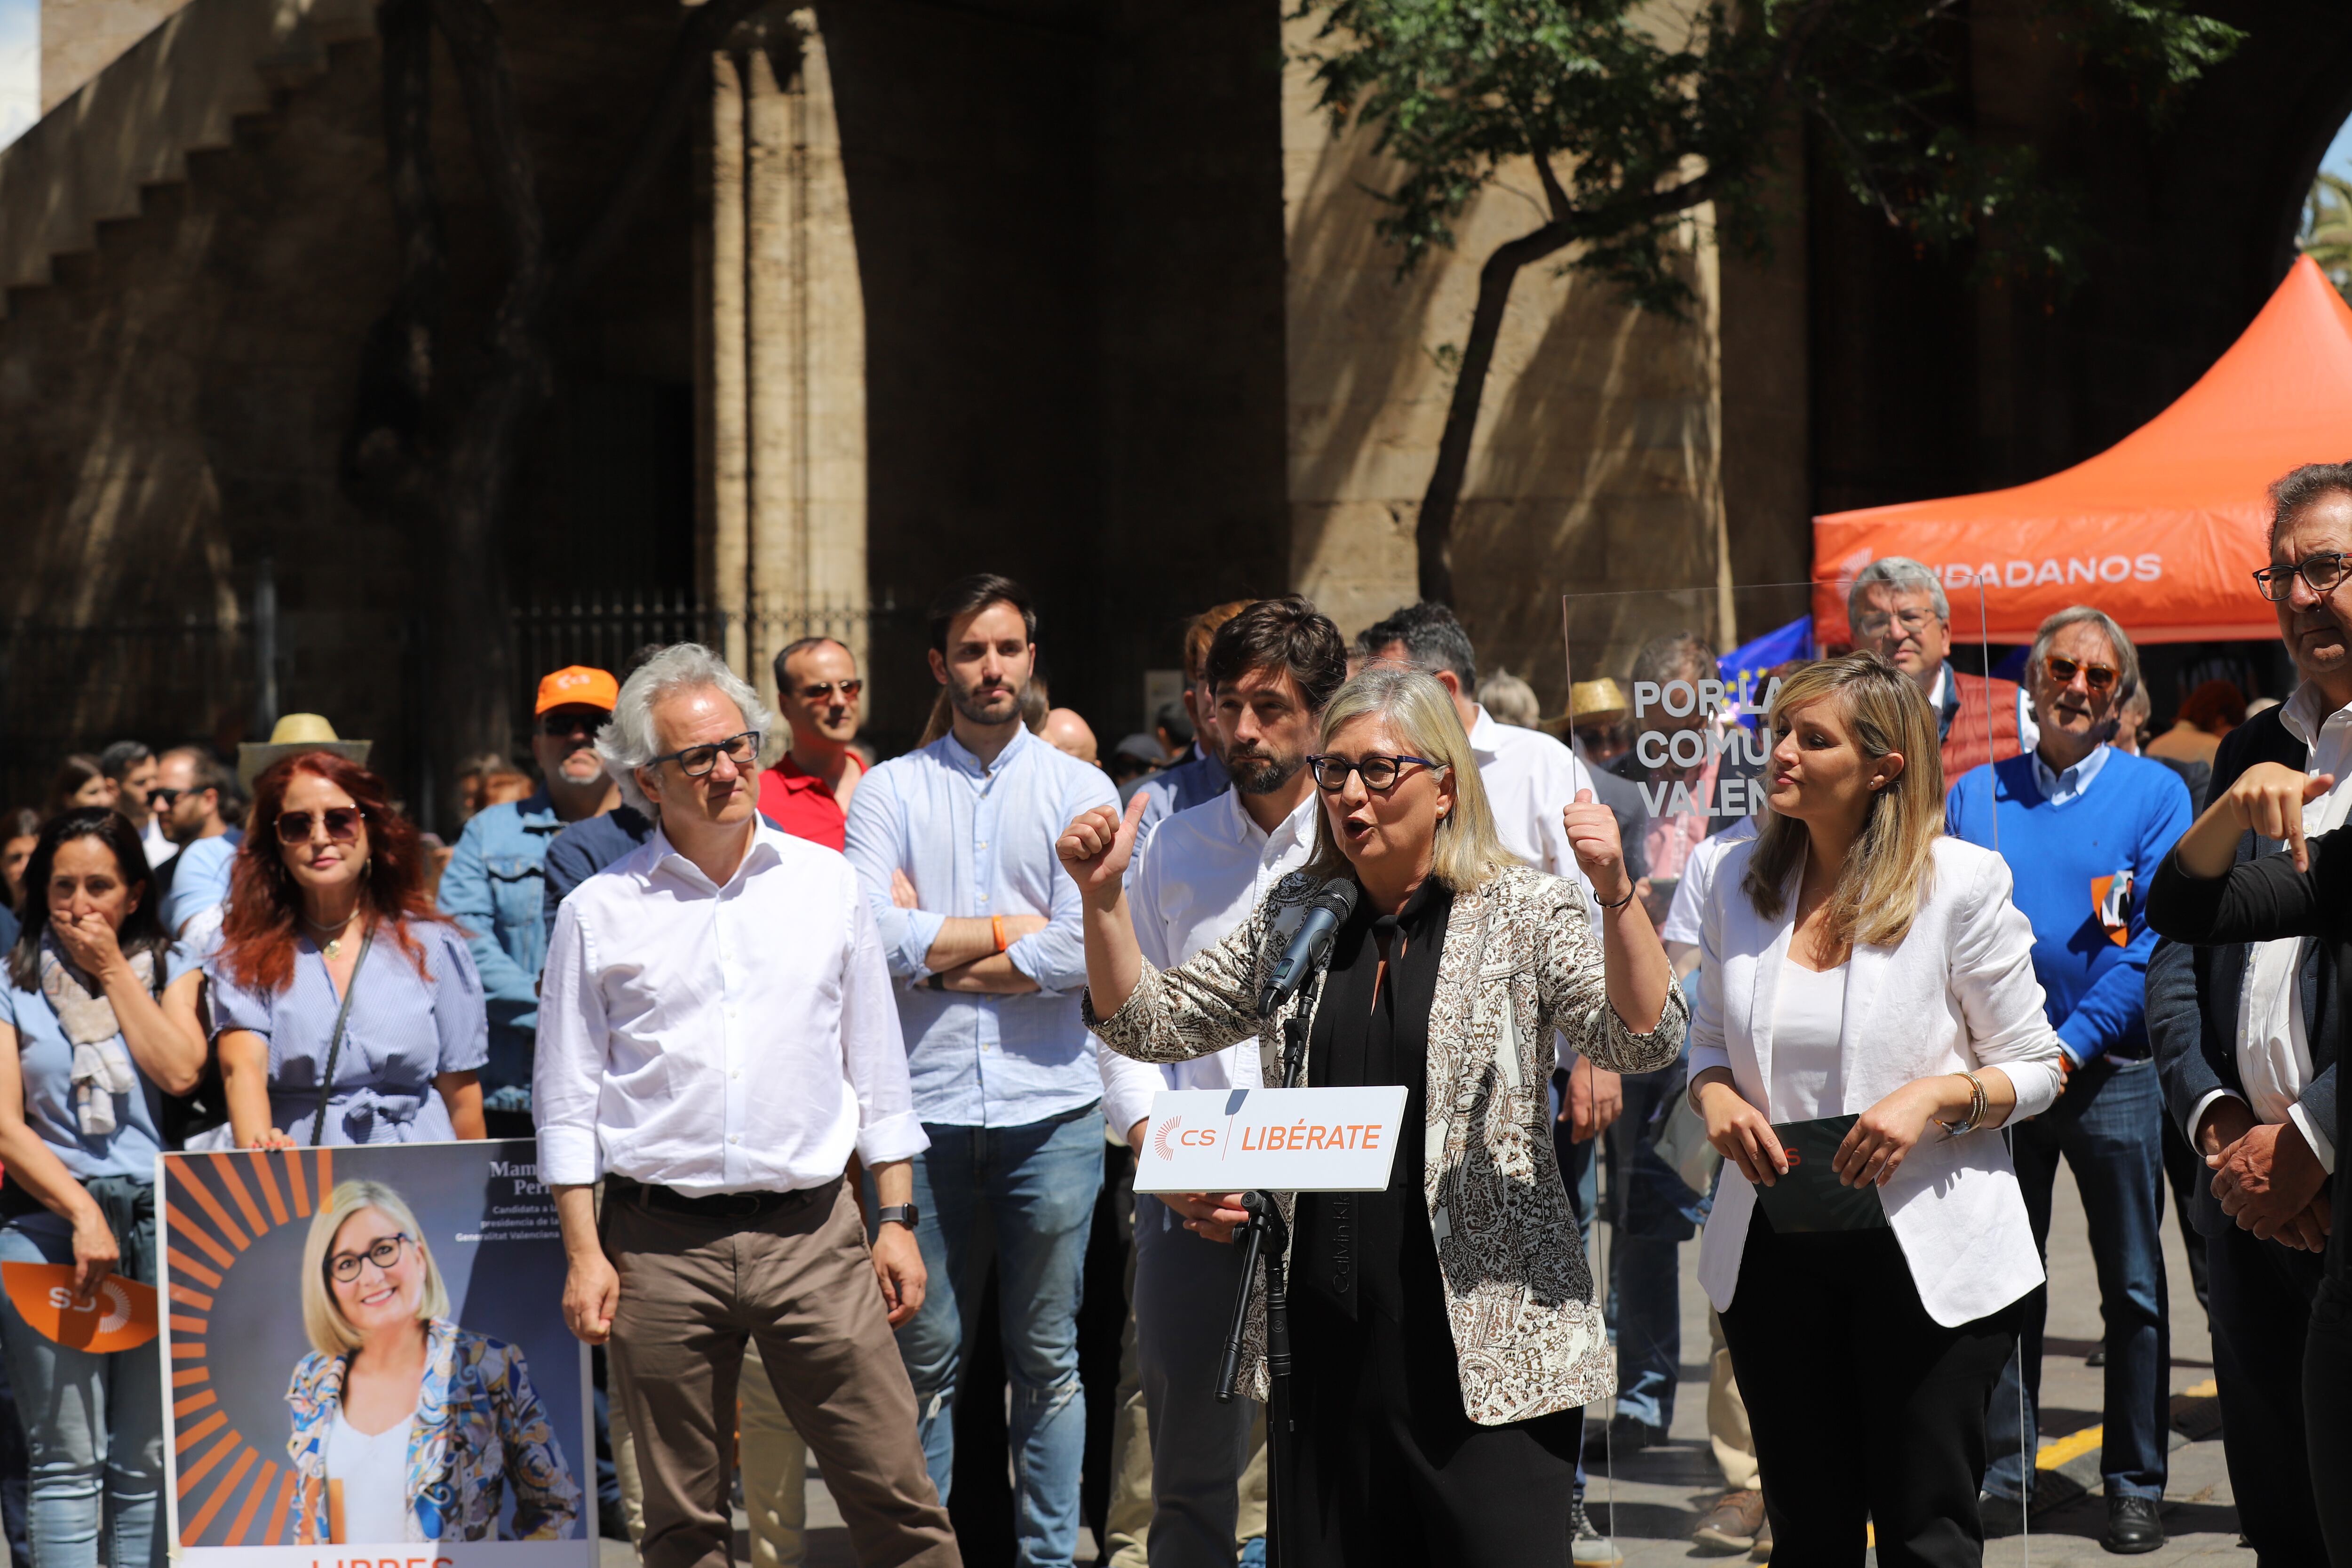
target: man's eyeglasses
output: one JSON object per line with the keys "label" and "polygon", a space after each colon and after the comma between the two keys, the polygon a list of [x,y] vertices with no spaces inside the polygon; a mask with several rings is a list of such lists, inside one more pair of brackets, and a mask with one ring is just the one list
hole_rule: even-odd
{"label": "man's eyeglasses", "polygon": [[593,737],[609,717],[600,712],[572,712],[553,711],[541,716],[539,727],[542,734],[554,738],[569,738],[577,733],[585,733]]}
{"label": "man's eyeglasses", "polygon": [[1444,765],[1418,756],[1370,756],[1354,761],[1325,753],[1308,757],[1308,763],[1318,785],[1326,792],[1337,793],[1344,789],[1350,773],[1360,776],[1368,791],[1384,792],[1397,784],[1405,764],[1415,763],[1433,770]]}
{"label": "man's eyeglasses", "polygon": [[1892,627],[1899,626],[1905,633],[1915,636],[1939,619],[1931,608],[1911,608],[1894,612],[1867,612],[1853,617],[1853,629],[1859,637],[1872,638],[1882,637]]}
{"label": "man's eyeglasses", "polygon": [[281,844],[290,846],[308,844],[314,837],[314,825],[322,826],[327,838],[332,843],[348,844],[355,841],[363,817],[363,812],[356,807],[337,807],[315,814],[308,811],[280,811],[275,821],[277,836]]}
{"label": "man's eyeglasses", "polygon": [[701,777],[712,772],[719,758],[722,753],[740,769],[749,769],[756,761],[763,741],[762,731],[753,730],[741,732],[718,742],[691,746],[651,759],[645,766],[656,768],[664,763],[676,761],[684,773],[690,777]]}
{"label": "man's eyeglasses", "polygon": [[146,797],[151,809],[170,810],[181,796],[191,792],[187,789],[156,786],[147,791]]}
{"label": "man's eyeglasses", "polygon": [[358,1279],[363,1263],[374,1265],[379,1270],[389,1270],[399,1261],[404,1245],[415,1245],[415,1240],[403,1233],[379,1238],[362,1253],[338,1253],[331,1258],[328,1266],[331,1276],[338,1283],[349,1284]]}
{"label": "man's eyeglasses", "polygon": [[2096,693],[2111,690],[2119,679],[2120,671],[2110,666],[2095,662],[2084,663],[2053,654],[2045,657],[2044,663],[2051,679],[2061,687],[2070,685],[2079,673],[2088,690]]}
{"label": "man's eyeglasses", "polygon": [[795,689],[798,696],[804,700],[814,702],[829,700],[833,692],[838,688],[843,702],[854,701],[862,693],[863,679],[851,679],[844,680],[804,683]]}
{"label": "man's eyeglasses", "polygon": [[2291,597],[2293,580],[2299,575],[2315,595],[2326,595],[2346,580],[2347,554],[2339,551],[2315,553],[2292,565],[2273,565],[2252,574],[2264,597],[2273,602],[2283,602]]}

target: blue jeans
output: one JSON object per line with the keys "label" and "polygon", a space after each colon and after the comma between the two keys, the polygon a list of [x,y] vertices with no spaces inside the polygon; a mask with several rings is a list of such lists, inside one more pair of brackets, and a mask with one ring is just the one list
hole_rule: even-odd
{"label": "blue jeans", "polygon": [[976,1323],[992,1245],[998,1266],[1003,1356],[1013,1387],[1009,1440],[1013,1451],[1017,1560],[1023,1568],[1060,1568],[1072,1563],[1080,1522],[1080,1480],[1086,1434],[1085,1403],[1079,1379],[1076,1318],[1081,1297],[1083,1258],[1104,1164],[1100,1114],[1091,1106],[1061,1119],[1007,1129],[925,1124],[931,1146],[913,1162],[918,1241],[929,1276],[925,1303],[898,1331],[898,1343],[917,1398],[926,1466],[945,1504],[953,1471],[953,1406],[963,1343]]}
{"label": "blue jeans", "polygon": [[1679,1245],[1693,1238],[1710,1208],[1708,1195],[1693,1193],[1654,1150],[1666,1116],[1687,1088],[1686,1067],[1680,1062],[1657,1071],[1622,1077],[1623,1113],[1606,1134],[1612,1180],[1609,1319],[1618,1350],[1619,1383],[1615,1410],[1656,1429],[1671,1427],[1680,1352]]}
{"label": "blue jeans", "polygon": [[[2011,1135],[2012,1155],[2037,1244],[2045,1255],[2057,1162],[2063,1153],[2081,1194],[2100,1292],[2105,1350],[2102,1468],[2107,1495],[2161,1499],[2168,1471],[2169,1345],[2167,1286],[2160,1245],[2164,1194],[2161,1089],[2153,1061],[2098,1062],[2079,1068],[2053,1110],[2017,1127]],[[2026,1406],[2021,1425],[2019,1359],[2013,1354],[1996,1388],[1988,1415],[1988,1491],[2015,1500],[2023,1489],[2021,1454],[2037,1447],[2036,1416],[2048,1294],[2046,1285],[2026,1300],[2021,1338]]]}
{"label": "blue jeans", "polygon": [[[161,1341],[130,1351],[100,1355],[58,1344],[26,1323],[12,1303],[0,1295],[0,1344],[23,1421],[29,1455],[31,1545],[38,1568],[98,1568],[101,1525],[112,1531],[111,1568],[160,1568],[166,1559],[161,1498],[163,1476]],[[0,1262],[71,1263],[73,1251],[64,1232],[8,1227],[0,1230]]]}

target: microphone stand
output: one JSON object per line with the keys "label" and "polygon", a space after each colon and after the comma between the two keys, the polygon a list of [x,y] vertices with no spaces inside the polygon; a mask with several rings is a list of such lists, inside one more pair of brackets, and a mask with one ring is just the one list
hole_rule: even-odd
{"label": "microphone stand", "polygon": [[[1267,1285],[1266,1364],[1270,1387],[1266,1416],[1267,1464],[1266,1538],[1268,1568],[1287,1568],[1283,1523],[1286,1511],[1284,1491],[1291,1466],[1295,1429],[1290,1381],[1292,1363],[1287,1308],[1286,1267],[1289,1236],[1273,1192],[1258,1191],[1244,1194],[1243,1205],[1252,1215],[1234,1237],[1243,1249],[1243,1267],[1221,1361],[1214,1395],[1221,1405],[1234,1399],[1252,1285],[1261,1258],[1265,1265]],[[1281,1088],[1295,1088],[1305,1054],[1306,1009],[1297,1007],[1283,1025]]]}

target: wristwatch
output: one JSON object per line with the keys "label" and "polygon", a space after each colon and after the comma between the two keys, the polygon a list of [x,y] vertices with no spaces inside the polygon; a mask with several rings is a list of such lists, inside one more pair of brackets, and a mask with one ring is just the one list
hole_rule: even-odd
{"label": "wristwatch", "polygon": [[877,1212],[877,1223],[900,1223],[911,1231],[917,1226],[919,1210],[915,1204],[908,1204],[880,1206]]}

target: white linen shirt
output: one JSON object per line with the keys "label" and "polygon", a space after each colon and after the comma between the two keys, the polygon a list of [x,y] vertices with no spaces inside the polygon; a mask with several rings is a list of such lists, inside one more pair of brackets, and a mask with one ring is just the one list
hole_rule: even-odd
{"label": "white linen shirt", "polygon": [[[1243,808],[1240,791],[1231,790],[1163,819],[1135,854],[1127,875],[1127,894],[1140,952],[1159,970],[1171,969],[1222,941],[1243,923],[1283,877],[1302,868],[1313,853],[1320,796],[1314,790],[1268,835]],[[1152,1096],[1160,1089],[1253,1089],[1263,1083],[1255,1037],[1182,1063],[1155,1066],[1107,1050],[1100,1054],[1105,1121],[1113,1136],[1124,1141],[1130,1127],[1149,1114]]]}
{"label": "white linen shirt", "polygon": [[1589,882],[1575,859],[1563,823],[1563,811],[1582,790],[1595,788],[1583,763],[1568,746],[1543,731],[1500,723],[1479,706],[1468,735],[1502,844],[1514,857],[1532,868],[1569,880],[1576,886],[1597,933],[1601,915]]}
{"label": "white linen shirt", "polygon": [[[2331,1176],[2336,1165],[2335,1128],[2301,1102],[2315,1076],[2299,978],[2307,939],[2286,938],[2251,944],[2241,988],[2235,1059],[2253,1114],[2263,1124],[2294,1123]],[[2336,781],[2326,794],[2303,806],[2303,824],[2306,838],[2336,830],[2352,815],[2352,704],[2323,714],[2319,689],[2306,681],[2290,699],[2280,716],[2284,729],[2306,746],[2306,773],[2332,773]],[[2188,1126],[2199,1127],[2213,1101],[2236,1095],[2224,1089],[2211,1090],[2194,1107]]]}
{"label": "white linen shirt", "polygon": [[583,1185],[609,1173],[694,1194],[812,1188],[842,1175],[853,1149],[867,1166],[914,1156],[929,1145],[913,1109],[897,1005],[877,932],[856,874],[842,856],[759,822],[743,861],[725,886],[716,886],[657,829],[645,845],[581,884],[561,905],[543,973],[533,1090],[541,1181]]}

